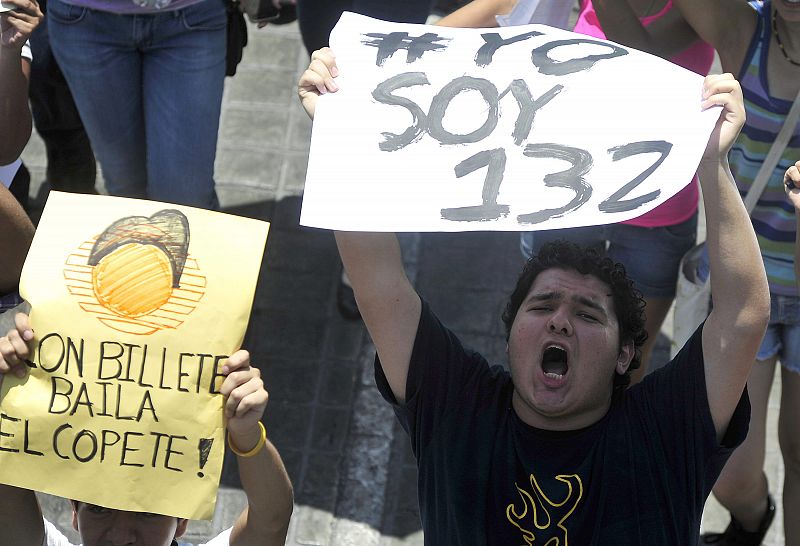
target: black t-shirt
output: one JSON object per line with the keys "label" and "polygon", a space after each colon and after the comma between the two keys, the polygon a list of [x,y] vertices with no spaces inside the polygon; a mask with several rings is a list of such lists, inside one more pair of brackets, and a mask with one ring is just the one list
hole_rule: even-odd
{"label": "black t-shirt", "polygon": [[397,405],[376,356],[376,380],[383,397],[395,406],[395,412],[410,438],[417,461],[420,510],[426,545],[556,545],[560,546],[697,545],[702,508],[729,454],[746,437],[750,406],[745,390],[731,420],[722,446],[718,446],[706,394],[700,328],[671,363],[646,377],[644,381],[615,398],[607,415],[586,429],[564,432],[538,430],[522,422],[511,407],[513,387],[509,373],[499,366],[490,367],[482,356],[463,347],[455,335],[443,326],[424,303],[408,374],[405,405]]}

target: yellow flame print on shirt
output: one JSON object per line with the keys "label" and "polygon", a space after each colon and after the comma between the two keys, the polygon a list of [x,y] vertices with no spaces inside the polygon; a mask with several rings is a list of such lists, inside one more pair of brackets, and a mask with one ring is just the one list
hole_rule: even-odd
{"label": "yellow flame print on shirt", "polygon": [[555,479],[566,484],[566,489],[564,499],[557,502],[552,500],[544,493],[535,476],[530,474],[530,492],[515,484],[521,503],[519,509],[513,501],[506,507],[506,516],[509,522],[521,531],[524,542],[527,546],[532,546],[539,535],[539,539],[535,544],[542,546],[569,546],[568,530],[565,524],[582,499],[583,491],[582,481],[578,475],[557,475]]}

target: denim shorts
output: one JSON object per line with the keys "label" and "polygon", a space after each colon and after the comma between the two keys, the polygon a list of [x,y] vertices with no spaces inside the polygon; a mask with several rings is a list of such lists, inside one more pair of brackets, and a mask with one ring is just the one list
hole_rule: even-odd
{"label": "denim shorts", "polygon": [[800,373],[800,297],[771,294],[771,311],[769,324],[757,355],[757,360],[768,360],[776,355],[785,368],[796,373]]}
{"label": "denim shorts", "polygon": [[546,242],[563,239],[582,245],[593,246],[607,254],[612,260],[623,264],[628,275],[645,297],[656,298],[671,298],[675,296],[678,271],[681,257],[695,245],[697,226],[697,213],[682,223],[664,227],[648,228],[624,224],[619,224],[521,233],[520,244],[523,256],[527,259]]}

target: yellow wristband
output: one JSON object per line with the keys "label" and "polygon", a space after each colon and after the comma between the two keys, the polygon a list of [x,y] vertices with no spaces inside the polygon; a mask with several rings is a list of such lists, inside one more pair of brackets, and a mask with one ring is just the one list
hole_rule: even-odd
{"label": "yellow wristband", "polygon": [[227,434],[228,444],[230,448],[237,456],[245,458],[253,457],[255,455],[262,449],[266,441],[266,431],[263,423],[259,421],[258,424],[260,428],[260,438],[256,445],[250,450],[246,452],[240,451],[231,440],[229,431]]}

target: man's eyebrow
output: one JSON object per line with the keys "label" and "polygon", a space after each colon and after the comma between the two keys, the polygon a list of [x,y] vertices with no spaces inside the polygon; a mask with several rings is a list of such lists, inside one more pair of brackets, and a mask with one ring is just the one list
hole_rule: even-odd
{"label": "man's eyebrow", "polygon": [[572,301],[575,301],[582,305],[586,306],[595,310],[601,313],[605,316],[607,314],[604,307],[598,303],[590,299],[583,296],[574,296]]}
{"label": "man's eyebrow", "polygon": [[547,292],[543,292],[533,293],[528,296],[527,301],[547,301],[559,299],[563,296],[560,292],[554,291]]}
{"label": "man's eyebrow", "polygon": [[[563,298],[563,293],[556,291],[550,291],[546,292],[531,293],[526,300],[527,302],[540,301],[553,301]],[[584,296],[577,295],[572,298],[573,301],[590,308],[600,313],[605,316],[607,315],[606,309],[599,303]]]}

